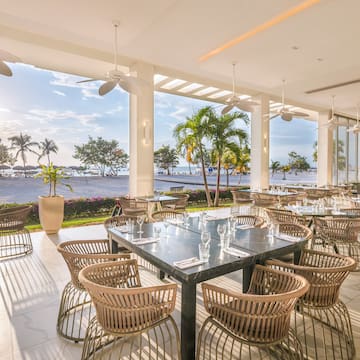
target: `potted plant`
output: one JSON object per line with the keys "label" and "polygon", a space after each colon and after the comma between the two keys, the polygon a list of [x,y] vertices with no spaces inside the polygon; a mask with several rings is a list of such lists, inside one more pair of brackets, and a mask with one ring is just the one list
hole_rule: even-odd
{"label": "potted plant", "polygon": [[68,178],[65,174],[63,168],[59,167],[54,167],[52,163],[48,165],[41,165],[41,172],[35,177],[40,177],[43,179],[43,183],[49,186],[49,192],[48,196],[39,196],[39,213],[40,223],[42,227],[47,234],[54,234],[58,232],[62,225],[64,214],[64,197],[61,195],[57,195],[56,191],[58,185],[63,185],[67,187],[73,192],[72,186],[61,181]]}

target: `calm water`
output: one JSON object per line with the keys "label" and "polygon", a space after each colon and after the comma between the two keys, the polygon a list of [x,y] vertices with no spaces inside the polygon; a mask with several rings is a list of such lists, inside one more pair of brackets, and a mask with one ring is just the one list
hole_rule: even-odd
{"label": "calm water", "polygon": [[[84,177],[73,177],[65,181],[73,186],[74,192],[70,192],[65,186],[58,186],[58,194],[64,195],[66,199],[76,198],[107,197],[114,197],[127,194],[129,178],[127,175],[112,177],[100,177],[96,176]],[[15,177],[17,178],[0,177],[0,203],[15,203],[36,202],[39,195],[47,195],[47,187],[43,184],[41,179]],[[181,174],[172,176],[162,175],[155,176],[154,188],[163,191],[169,191],[171,186],[184,186],[185,189],[203,189],[202,178],[200,175],[190,175]],[[316,182],[316,173],[305,173],[296,175],[292,174],[286,174],[286,180],[282,180],[283,174],[276,174],[270,178],[270,184],[310,184]],[[250,175],[240,177],[238,176],[229,176],[229,185],[238,187],[240,179],[240,185],[248,185],[250,180]],[[208,176],[208,181],[211,189],[215,187],[216,179],[215,175]],[[222,186],[226,186],[226,176],[222,174],[221,179]]]}

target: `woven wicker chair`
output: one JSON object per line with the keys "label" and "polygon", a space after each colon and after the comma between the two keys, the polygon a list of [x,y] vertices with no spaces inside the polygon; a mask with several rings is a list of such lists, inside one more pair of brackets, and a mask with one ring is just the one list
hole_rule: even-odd
{"label": "woven wicker chair", "polygon": [[277,197],[269,194],[257,193],[252,193],[251,196],[254,201],[254,205],[259,207],[263,207],[265,208],[269,207],[273,207],[278,204],[278,200]]}
{"label": "woven wicker chair", "polygon": [[197,359],[240,359],[248,354],[247,358],[302,359],[301,345],[294,334],[290,329],[290,315],[298,298],[306,292],[309,286],[305,279],[296,275],[271,269],[260,265],[256,265],[251,281],[248,293],[234,292],[212,285],[203,282],[202,287],[205,309],[210,315],[203,324],[198,337]]}
{"label": "woven wicker chair", "polygon": [[235,217],[237,224],[242,225],[249,225],[255,227],[261,227],[264,225],[265,221],[262,217],[254,215],[237,215]]}
{"label": "woven wicker chair", "polygon": [[157,211],[151,214],[151,221],[155,222],[162,221],[166,219],[175,219],[181,217],[182,217],[182,212],[180,212],[173,210],[160,210],[162,211]]}
{"label": "woven wicker chair", "polygon": [[33,248],[30,235],[28,230],[24,228],[25,222],[27,217],[31,211],[32,207],[30,206],[20,206],[3,209],[0,210],[0,258],[8,258],[27,254],[31,253]]}
{"label": "woven wicker chair", "polygon": [[98,264],[89,266],[80,272],[79,279],[90,294],[96,309],[96,315],[91,321],[88,328],[82,354],[82,360],[89,359],[144,359],[156,358],[167,359],[179,359],[180,355],[179,345],[180,345],[178,329],[171,315],[175,307],[177,286],[175,283],[142,288],[136,260],[127,260],[127,261]]}
{"label": "woven wicker chair", "polygon": [[291,210],[278,209],[269,208],[265,210],[269,218],[270,222],[275,223],[289,223],[300,224],[305,226],[309,226],[311,219],[309,218],[294,214]]}
{"label": "woven wicker chair", "polygon": [[122,214],[130,216],[148,215],[148,203],[145,201],[135,199],[131,199],[126,197],[120,197],[119,200],[120,205],[122,210]]}
{"label": "woven wicker chair", "polygon": [[242,205],[247,206],[252,205],[254,201],[250,197],[251,193],[249,192],[243,192],[235,190],[232,190],[231,192],[233,199],[233,204],[236,205]]}
{"label": "woven wicker chair", "polygon": [[178,199],[176,200],[165,201],[162,207],[164,210],[169,209],[173,210],[178,211],[180,210],[185,211],[187,205],[189,200],[190,196],[189,194],[178,193],[174,194],[171,194],[172,197],[176,197]]}
{"label": "woven wicker chair", "polygon": [[354,341],[350,319],[348,311],[344,303],[339,300],[340,287],[343,282],[355,265],[354,259],[335,254],[330,254],[312,250],[304,250],[302,254],[298,265],[290,264],[274,260],[268,261],[267,264],[277,269],[293,272],[306,278],[310,285],[309,291],[299,299],[294,316],[293,328],[297,335],[303,346],[303,351],[307,358],[318,359],[331,359],[335,360],[342,359],[353,359],[355,355]]}
{"label": "woven wicker chair", "polygon": [[76,342],[84,341],[86,329],[90,320],[94,316],[94,311],[91,305],[91,301],[90,297],[78,278],[79,271],[88,265],[114,260],[122,260],[131,258],[129,254],[110,254],[109,249],[109,242],[106,240],[80,240],[64,242],[59,244],[57,249],[62,255],[68,267],[71,276],[71,280],[65,287],[63,291],[57,321],[57,330],[60,336]]}

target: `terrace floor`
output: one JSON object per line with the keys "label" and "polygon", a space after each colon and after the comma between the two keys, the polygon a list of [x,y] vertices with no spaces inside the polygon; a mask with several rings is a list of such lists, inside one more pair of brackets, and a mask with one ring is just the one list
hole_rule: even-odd
{"label": "terrace floor", "polygon": [[[61,294],[64,287],[70,279],[68,270],[62,257],[56,250],[56,245],[63,241],[81,239],[106,239],[106,233],[102,225],[63,229],[56,235],[47,236],[44,232],[31,233],[34,249],[32,254],[18,258],[0,262],[0,360],[40,360],[59,359],[73,360],[81,358],[82,344],[76,344],[58,336],[56,330],[56,322]],[[341,297],[350,311],[358,357],[360,359],[360,273],[352,273],[346,280],[342,288]],[[241,272],[215,279],[215,283],[221,281],[221,286],[241,290]],[[198,289],[198,316],[197,320],[199,328],[206,317],[205,313],[201,304],[201,293]],[[141,275],[145,284],[150,283],[155,284],[161,281],[145,270]],[[178,324],[180,318],[179,313],[181,292],[178,290],[176,310],[174,316]]]}

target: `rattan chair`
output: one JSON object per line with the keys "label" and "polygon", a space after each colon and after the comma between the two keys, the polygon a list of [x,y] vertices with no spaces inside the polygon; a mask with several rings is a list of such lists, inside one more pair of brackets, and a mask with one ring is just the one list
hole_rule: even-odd
{"label": "rattan chair", "polygon": [[32,207],[30,206],[19,206],[0,210],[0,258],[9,258],[17,256],[24,255],[31,253],[33,248],[29,231],[25,227],[26,218],[30,214]]}
{"label": "rattan chair", "polygon": [[124,197],[120,197],[119,200],[123,215],[133,216],[148,215],[148,203],[145,201],[130,198]]}
{"label": "rattan chair", "polygon": [[166,219],[176,219],[183,216],[181,215],[184,213],[173,210],[160,210],[162,211],[157,211],[151,214],[151,221],[156,222],[160,221],[164,221]]}
{"label": "rattan chair", "polygon": [[249,225],[255,227],[261,227],[264,225],[265,221],[262,217],[254,215],[237,215],[235,217],[237,224],[242,225]]}
{"label": "rattan chair", "polygon": [[175,307],[177,286],[175,283],[142,288],[136,260],[127,260],[127,261],[98,264],[89,266],[80,272],[79,279],[90,294],[96,309],[96,315],[91,321],[87,330],[82,355],[82,360],[91,359],[155,359],[180,359],[180,344],[177,326],[171,315]]}
{"label": "rattan chair", "polygon": [[293,272],[306,278],[310,285],[309,291],[299,299],[294,314],[293,328],[302,344],[304,353],[306,358],[317,359],[331,359],[335,360],[342,359],[353,359],[355,355],[354,341],[350,319],[348,311],[344,303],[339,300],[340,287],[343,282],[355,265],[354,259],[335,254],[331,254],[312,250],[304,250],[302,254],[298,265],[290,264],[274,260],[266,262],[274,268]]}
{"label": "rattan chair", "polygon": [[298,298],[306,292],[309,286],[306,280],[300,276],[271,269],[260,265],[256,265],[251,281],[248,293],[235,292],[216,286],[205,283],[202,286],[205,310],[210,314],[202,326],[198,338],[197,359],[240,359],[244,357],[252,359],[264,359],[268,358],[277,359],[302,359],[301,345],[294,334],[290,329],[290,315]]}
{"label": "rattan chair", "polygon": [[276,196],[270,195],[272,194],[256,193],[252,193],[251,196],[254,201],[254,205],[256,206],[265,208],[272,207],[273,207],[280,203],[279,202]]}
{"label": "rattan chair", "polygon": [[233,199],[233,204],[239,206],[239,205],[243,206],[247,206],[252,205],[254,201],[250,198],[250,192],[245,192],[236,190],[232,190],[231,192]]}
{"label": "rattan chair", "polygon": [[84,341],[86,329],[90,320],[94,316],[94,311],[91,305],[91,301],[90,297],[78,278],[79,271],[90,264],[105,262],[112,260],[121,260],[130,258],[130,254],[110,254],[109,247],[109,242],[106,240],[79,240],[60,243],[57,248],[62,255],[68,267],[71,276],[71,280],[65,287],[62,294],[57,323],[57,330],[60,336],[76,342]]}
{"label": "rattan chair", "polygon": [[165,201],[162,206],[163,210],[169,209],[177,211],[185,211],[190,195],[185,193],[177,193],[175,194],[171,194],[172,197],[176,197],[177,199],[178,200],[173,200]]}
{"label": "rattan chair", "polygon": [[289,223],[300,224],[305,226],[309,226],[309,225],[312,220],[311,218],[301,216],[296,214],[289,210],[269,208],[265,210],[269,218],[270,222],[275,223]]}

